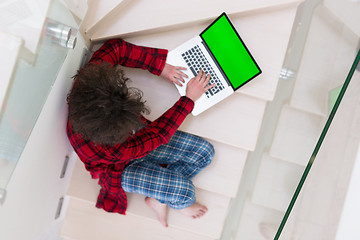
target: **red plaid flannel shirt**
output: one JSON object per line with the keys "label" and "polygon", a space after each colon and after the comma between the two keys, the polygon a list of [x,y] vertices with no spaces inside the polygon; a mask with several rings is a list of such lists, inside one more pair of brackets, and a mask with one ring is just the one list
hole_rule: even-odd
{"label": "red plaid flannel shirt", "polygon": [[[168,142],[168,141],[175,132],[186,117],[192,110],[194,106],[194,102],[186,97],[181,97],[169,110],[153,122],[148,122],[148,125],[127,139],[124,143],[109,147],[95,145],[90,141],[83,139],[81,135],[76,133],[72,130],[70,122],[67,123],[67,132],[70,142],[81,161],[85,164],[85,168],[91,173],[92,178],[99,179],[99,184],[101,189],[95,206],[109,212],[116,212],[124,215],[127,207],[127,198],[125,193],[121,186],[121,175],[126,165],[130,161],[144,156],[157,147]],[[106,61],[114,65],[119,64],[128,67],[132,67],[146,69],[156,75],[160,75],[165,65],[167,50],[137,46],[120,39],[114,39],[108,41],[97,51],[93,55],[89,62],[95,62]]]}

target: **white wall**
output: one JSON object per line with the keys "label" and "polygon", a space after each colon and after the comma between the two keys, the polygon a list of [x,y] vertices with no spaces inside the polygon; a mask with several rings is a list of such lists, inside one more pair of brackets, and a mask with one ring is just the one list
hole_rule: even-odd
{"label": "white wall", "polygon": [[[77,45],[74,50],[70,50],[68,55],[52,89],[40,116],[10,181],[7,188],[7,195],[4,204],[0,206],[0,239],[5,240],[26,240],[40,239],[53,240],[57,237],[50,231],[60,224],[62,217],[55,221],[55,215],[58,205],[59,199],[65,195],[70,180],[72,167],[76,156],[68,142],[65,129],[67,117],[67,108],[66,97],[72,83],[71,77],[75,74],[80,65],[84,46],[84,42],[79,35]],[[64,178],[60,180],[60,176],[65,156],[70,155],[70,161],[69,168]]]}
{"label": "white wall", "polygon": [[359,150],[357,156],[355,164],[350,182],[348,191],[339,225],[336,237],[337,240],[341,240],[345,239],[350,240],[355,240],[360,239],[359,222],[360,208],[359,204],[360,200],[359,188],[360,190],[360,145]]}

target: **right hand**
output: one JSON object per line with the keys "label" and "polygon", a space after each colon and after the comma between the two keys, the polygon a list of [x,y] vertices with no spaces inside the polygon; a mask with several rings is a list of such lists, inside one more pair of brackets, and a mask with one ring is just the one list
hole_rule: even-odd
{"label": "right hand", "polygon": [[186,92],[186,96],[195,102],[197,100],[201,97],[203,93],[204,93],[210,89],[215,86],[215,84],[209,85],[210,75],[211,74],[206,75],[201,69],[199,73],[196,77],[195,77],[190,80],[187,84]]}

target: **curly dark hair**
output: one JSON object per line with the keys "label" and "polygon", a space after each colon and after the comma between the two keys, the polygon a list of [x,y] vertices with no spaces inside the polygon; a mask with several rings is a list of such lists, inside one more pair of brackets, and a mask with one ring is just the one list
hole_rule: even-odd
{"label": "curly dark hair", "polygon": [[124,76],[123,69],[105,62],[99,64],[89,63],[73,77],[75,81],[72,89],[67,98],[69,109],[69,119],[73,129],[76,133],[81,134],[84,139],[89,140],[96,144],[107,146],[112,146],[124,142],[131,134],[135,130],[139,129],[143,124],[140,116],[143,113],[149,114],[149,110],[145,105],[145,101],[142,100],[143,93],[139,89],[126,86],[129,79]]}

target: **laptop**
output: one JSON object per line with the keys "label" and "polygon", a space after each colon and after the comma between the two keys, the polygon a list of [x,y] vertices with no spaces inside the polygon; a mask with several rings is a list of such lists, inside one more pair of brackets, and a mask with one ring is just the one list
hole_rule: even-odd
{"label": "laptop", "polygon": [[225,11],[214,21],[199,35],[187,41],[168,53],[167,63],[176,66],[182,66],[188,69],[184,71],[189,77],[185,82],[182,87],[175,84],[181,96],[185,96],[187,82],[194,77],[202,70],[207,74],[211,74],[210,84],[216,84],[216,86],[209,90],[196,101],[192,114],[196,116],[218,103],[232,94],[238,89],[243,86],[262,72],[260,68],[246,46],[231,22]]}

